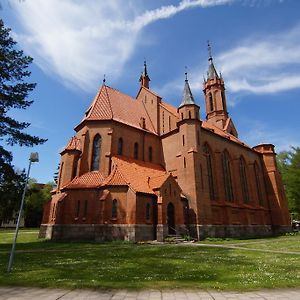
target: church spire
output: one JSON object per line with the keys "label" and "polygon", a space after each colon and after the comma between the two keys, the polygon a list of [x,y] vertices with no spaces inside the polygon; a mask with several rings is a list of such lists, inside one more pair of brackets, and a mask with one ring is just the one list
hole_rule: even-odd
{"label": "church spire", "polygon": [[147,67],[146,60],[144,60],[144,68],[139,80],[141,82],[141,86],[145,87],[149,89],[149,85],[150,79],[147,72]]}
{"label": "church spire", "polygon": [[185,81],[183,94],[182,101],[179,107],[181,107],[185,105],[191,104],[195,104],[195,102],[189,85],[187,76],[187,72],[185,72]]}
{"label": "church spire", "polygon": [[207,79],[209,80],[210,79],[219,79],[219,76],[214,66],[213,61],[212,54],[212,50],[209,40],[208,42],[208,58],[209,56],[208,60],[209,64],[207,75]]}

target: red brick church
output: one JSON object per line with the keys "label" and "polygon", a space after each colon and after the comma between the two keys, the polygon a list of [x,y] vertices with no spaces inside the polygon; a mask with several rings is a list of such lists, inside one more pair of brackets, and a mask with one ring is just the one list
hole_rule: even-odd
{"label": "red brick church", "polygon": [[203,87],[205,99],[206,121],[200,119],[200,108],[193,97],[187,78],[184,83],[182,100],[179,107],[172,106],[150,89],[146,63],[140,79],[141,86],[135,99],[103,83],[91,105],[86,111],[82,120],[75,128],[75,134],[61,153],[61,160],[57,187],[51,199],[45,206],[40,236],[56,240],[65,239],[109,240],[120,239],[133,241],[163,239],[170,234],[187,235],[200,239],[209,236],[222,237],[255,236],[287,231],[290,225],[289,212],[281,178],[277,168],[274,148],[273,144],[261,144],[252,148],[240,140],[234,124],[227,111],[224,80],[217,72],[210,56],[207,75]]}

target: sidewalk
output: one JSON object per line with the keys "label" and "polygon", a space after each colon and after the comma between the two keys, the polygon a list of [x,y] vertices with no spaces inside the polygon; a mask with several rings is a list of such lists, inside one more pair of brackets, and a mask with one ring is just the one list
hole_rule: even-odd
{"label": "sidewalk", "polygon": [[300,300],[300,288],[296,289],[285,289],[263,290],[251,292],[236,292],[193,290],[165,290],[161,291],[157,290],[135,291],[118,290],[118,291],[85,290],[75,289],[76,290],[53,289],[28,288],[22,287],[0,287],[0,300],[72,300],[81,300],[85,299],[94,300],[98,299],[101,300],[174,300],[252,300],[262,299],[266,300]]}

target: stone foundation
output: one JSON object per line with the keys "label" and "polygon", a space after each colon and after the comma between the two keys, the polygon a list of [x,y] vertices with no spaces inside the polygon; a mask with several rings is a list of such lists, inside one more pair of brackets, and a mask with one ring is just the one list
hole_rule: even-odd
{"label": "stone foundation", "polygon": [[264,237],[269,236],[286,233],[291,231],[291,226],[284,226],[276,225],[278,226],[266,225],[196,225],[199,240],[203,240],[207,237],[213,237],[224,238],[229,237],[233,238]]}
{"label": "stone foundation", "polygon": [[[118,240],[135,241],[133,242],[141,241],[154,240],[154,232],[153,225],[134,225],[118,224],[114,225],[86,224],[52,225],[42,224],[40,228],[39,237],[58,241],[61,240],[82,240],[107,241]],[[189,225],[189,233],[185,225],[176,225],[176,234],[183,236],[188,235],[201,241],[207,237],[217,237],[222,238],[231,237],[236,238],[259,237],[269,236],[286,233],[292,231],[291,226],[254,225]],[[165,236],[168,236],[168,225],[157,224],[156,239],[159,241],[164,241]]]}
{"label": "stone foundation", "polygon": [[54,240],[83,240],[106,241],[119,240],[136,241],[154,240],[153,225],[128,225],[124,224],[112,225],[88,224],[74,224],[62,225],[56,224],[54,225],[42,224],[40,228],[39,237]]}

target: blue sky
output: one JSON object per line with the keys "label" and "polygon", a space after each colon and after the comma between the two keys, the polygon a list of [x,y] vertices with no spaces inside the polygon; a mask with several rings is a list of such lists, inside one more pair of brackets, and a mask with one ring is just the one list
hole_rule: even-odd
{"label": "blue sky", "polygon": [[147,62],[151,88],[162,96],[164,100],[176,106],[180,104],[183,89],[185,66],[187,66],[189,79],[196,102],[200,105],[202,119],[206,118],[205,111],[202,84],[207,68],[207,40],[211,40],[214,62],[217,70],[222,72],[225,81],[228,109],[242,140],[251,146],[261,143],[274,143],[278,152],[287,149],[291,146],[300,146],[300,6],[299,0],[188,0],[182,1],[112,0],[108,1],[92,0],[85,1],[67,0],[30,0],[18,1],[8,0],[2,2],[1,16],[22,49],[33,58],[31,81],[37,83],[36,89],[30,96],[35,102],[28,110],[14,111],[10,114],[19,120],[32,123],[27,132],[49,139],[44,145],[31,148],[13,146],[14,165],[19,168],[27,168],[29,154],[33,151],[39,152],[40,162],[32,167],[31,176],[42,182],[51,181],[60,159],[59,153],[74,133],[73,128],[79,123],[101,84],[104,73],[108,85],[132,96],[136,96],[139,86],[139,78],[145,57]]}

